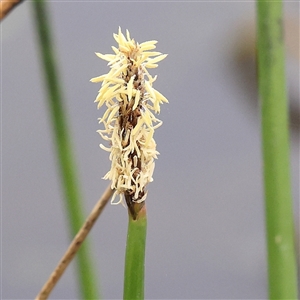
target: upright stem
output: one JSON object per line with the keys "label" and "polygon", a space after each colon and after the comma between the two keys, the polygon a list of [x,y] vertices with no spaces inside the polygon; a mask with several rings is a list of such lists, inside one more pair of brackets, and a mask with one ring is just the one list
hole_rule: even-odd
{"label": "upright stem", "polygon": [[123,299],[137,299],[141,300],[144,299],[144,272],[145,256],[146,234],[147,225],[146,206],[144,205],[137,215],[135,220],[130,212],[128,212],[129,219],[128,226],[128,231],[126,248],[125,265],[124,284],[124,288]]}
{"label": "upright stem", "polygon": [[291,188],[290,172],[288,118],[288,105],[286,91],[285,67],[282,6],[282,1],[257,0],[258,47],[258,58],[259,86],[261,102],[262,128],[262,139],[264,171],[266,221],[268,260],[269,295],[270,299],[297,299],[297,280],[293,214]]}
{"label": "upright stem", "polygon": [[[84,220],[83,206],[80,200],[82,199],[75,170],[75,166],[70,138],[69,132],[67,126],[67,120],[63,105],[63,100],[60,83],[59,74],[55,62],[55,58],[51,34],[50,25],[46,8],[46,1],[42,0],[36,0],[32,2],[33,4],[35,25],[38,36],[42,62],[44,69],[45,80],[47,89],[48,103],[51,118],[52,122],[59,165],[62,183],[64,191],[70,227],[70,236],[75,236]],[[99,299],[92,262],[86,242],[78,253],[78,268],[77,272],[81,294],[84,299]]]}

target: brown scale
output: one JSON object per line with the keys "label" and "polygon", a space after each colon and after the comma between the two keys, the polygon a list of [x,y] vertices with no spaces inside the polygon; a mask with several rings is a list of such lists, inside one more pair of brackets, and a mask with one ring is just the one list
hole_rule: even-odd
{"label": "brown scale", "polygon": [[[120,128],[122,129],[124,128],[122,135],[123,140],[122,143],[123,148],[127,147],[129,143],[129,139],[126,141],[124,141],[126,134],[128,130],[132,130],[136,125],[138,121],[138,119],[141,115],[140,108],[140,104],[133,112],[132,109],[135,101],[135,97],[132,97],[132,98],[129,103],[127,95],[123,96],[127,98],[122,102],[121,103],[119,111],[119,120]],[[138,73],[138,68],[132,64],[135,63],[129,58],[127,59],[130,61],[130,65],[127,70],[125,74],[122,76],[124,80],[128,83],[131,77],[135,75],[136,80],[133,81],[133,86],[136,90],[137,89],[141,86],[141,82],[142,78],[139,78]]]}
{"label": "brown scale", "polygon": [[[137,125],[138,119],[141,115],[141,105],[139,104],[136,109],[132,111],[135,100],[133,96],[131,100],[125,99],[120,106],[119,113],[119,120],[120,128],[123,129],[124,128],[122,135],[122,146],[123,148],[127,147],[130,141],[129,137],[126,142],[125,138],[129,129],[130,131]],[[134,219],[136,219],[138,213],[144,205],[144,202],[140,203],[135,202],[142,198],[146,192],[140,191],[137,199],[134,199],[135,190],[128,190],[124,192],[124,195],[129,211]],[[141,83],[143,79],[138,75],[138,68],[133,65],[133,61],[128,58],[131,64],[128,69],[126,73],[122,76],[124,80],[128,83],[131,77],[135,75],[135,79],[133,82],[133,88],[141,90],[141,99],[142,101],[144,91]],[[136,168],[138,169],[133,173],[133,179],[135,179],[141,170],[141,161],[142,160],[138,159]],[[129,160],[134,161],[134,156],[138,156],[135,150],[129,154]],[[131,184],[134,185],[134,181],[132,180]]]}
{"label": "brown scale", "polygon": [[[125,200],[128,207],[128,209],[133,219],[136,220],[139,212],[143,207],[145,204],[145,202],[138,203],[134,201],[133,200],[133,196],[132,191],[126,190],[124,193]],[[141,193],[140,191],[139,199],[141,199],[144,195],[144,191],[142,191]]]}

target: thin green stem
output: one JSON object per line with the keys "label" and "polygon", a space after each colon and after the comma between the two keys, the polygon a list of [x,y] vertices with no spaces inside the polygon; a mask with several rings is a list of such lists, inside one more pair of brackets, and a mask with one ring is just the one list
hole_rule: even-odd
{"label": "thin green stem", "polygon": [[126,250],[125,263],[124,286],[124,290],[123,299],[137,299],[141,300],[144,299],[144,272],[145,256],[146,234],[147,225],[146,206],[144,205],[137,215],[136,219],[133,219],[132,213],[128,212],[129,217]]}
{"label": "thin green stem", "polygon": [[262,123],[262,139],[264,170],[266,221],[268,258],[269,299],[297,299],[297,278],[294,233],[293,207],[291,190],[289,148],[288,113],[288,105],[286,93],[283,29],[282,1],[257,0],[258,51],[259,89],[260,90]]}
{"label": "thin green stem", "polygon": [[[63,105],[63,101],[58,70],[56,65],[49,21],[45,1],[41,0],[32,1],[33,5],[35,25],[38,37],[44,71],[45,79],[47,90],[49,112],[51,117],[55,139],[58,161],[62,183],[64,189],[65,199],[70,227],[70,231],[72,238],[76,235],[84,221],[83,205],[80,200],[82,199],[76,174],[75,166],[69,132],[67,126],[67,120]],[[77,266],[79,283],[81,295],[84,299],[99,299],[95,276],[93,270],[93,264],[90,256],[88,245],[85,243],[78,253]]]}

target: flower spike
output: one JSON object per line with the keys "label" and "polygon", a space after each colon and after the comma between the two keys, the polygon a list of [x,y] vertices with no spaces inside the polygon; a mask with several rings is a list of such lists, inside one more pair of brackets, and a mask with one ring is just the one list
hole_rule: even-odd
{"label": "flower spike", "polygon": [[[125,36],[119,27],[118,34],[112,34],[119,47],[111,46],[115,54],[107,54],[95,53],[100,58],[107,61],[111,71],[106,74],[92,78],[90,82],[103,82],[95,101],[99,108],[105,104],[108,108],[98,123],[103,123],[105,129],[98,131],[102,138],[110,142],[110,147],[100,146],[103,150],[110,152],[111,168],[103,178],[111,180],[111,187],[116,190],[112,199],[112,204],[126,203],[130,212],[135,220],[139,210],[143,207],[147,194],[145,188],[148,183],[153,181],[154,161],[157,157],[156,143],[153,138],[154,130],[163,123],[155,117],[154,113],[160,113],[160,104],[169,102],[162,94],[151,87],[156,78],[149,74],[147,68],[156,68],[158,62],[164,59],[167,55],[159,52],[149,51],[155,49],[157,41],[152,40],[138,44],[131,38],[128,29]],[[118,201],[114,202],[117,195],[121,196]]]}

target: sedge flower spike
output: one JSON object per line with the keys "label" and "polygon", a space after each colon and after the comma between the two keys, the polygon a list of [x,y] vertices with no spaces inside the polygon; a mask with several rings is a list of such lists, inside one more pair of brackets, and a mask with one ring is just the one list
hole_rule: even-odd
{"label": "sedge flower spike", "polygon": [[[146,185],[153,180],[154,162],[158,154],[153,136],[154,130],[163,123],[153,115],[160,112],[160,104],[169,102],[164,96],[151,86],[158,76],[152,77],[146,68],[156,68],[158,62],[164,59],[167,55],[151,50],[155,49],[157,41],[152,40],[140,44],[134,41],[127,30],[125,38],[119,27],[118,34],[113,35],[119,47],[112,47],[114,54],[107,54],[95,53],[100,58],[107,61],[111,71],[99,77],[92,78],[91,82],[103,82],[95,101],[100,109],[105,103],[107,108],[99,122],[103,123],[104,129],[98,131],[104,140],[109,141],[110,148],[100,144],[100,148],[110,152],[111,168],[103,178],[111,180],[111,188],[115,190],[112,200],[112,204],[124,203],[124,197],[131,214],[136,203],[141,208],[147,196]],[[119,202],[114,202],[117,195],[121,196]]]}

